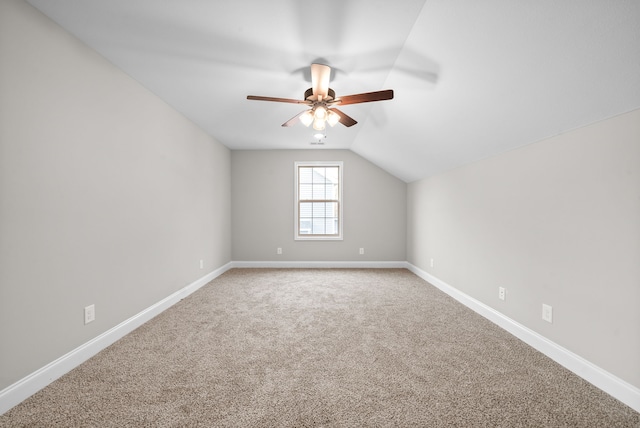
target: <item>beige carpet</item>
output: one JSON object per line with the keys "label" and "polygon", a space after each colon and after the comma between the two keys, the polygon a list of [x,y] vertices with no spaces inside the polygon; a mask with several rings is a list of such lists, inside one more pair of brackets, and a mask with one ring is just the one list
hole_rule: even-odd
{"label": "beige carpet", "polygon": [[175,426],[180,427],[377,427],[409,426],[514,427],[521,426],[640,427],[639,414],[571,373],[406,270],[324,269],[232,269],[13,409],[0,417],[0,426],[73,427]]}

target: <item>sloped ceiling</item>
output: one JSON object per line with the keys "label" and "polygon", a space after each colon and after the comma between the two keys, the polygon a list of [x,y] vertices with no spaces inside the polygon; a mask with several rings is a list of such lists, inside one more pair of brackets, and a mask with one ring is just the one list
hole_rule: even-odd
{"label": "sloped ceiling", "polygon": [[[640,108],[640,2],[633,0],[541,0],[531,1],[493,0],[330,0],[319,2],[304,0],[163,0],[28,0],[29,2],[207,131],[230,149],[350,149],[408,183],[435,174],[619,114]],[[309,66],[312,62],[327,63],[335,72],[330,85],[338,96],[394,88],[395,100],[346,106],[341,109],[359,122],[356,126],[328,128],[323,146],[314,145],[313,130],[300,125],[288,129],[279,126],[302,110],[299,105],[246,100],[248,94],[300,99],[310,85]]]}

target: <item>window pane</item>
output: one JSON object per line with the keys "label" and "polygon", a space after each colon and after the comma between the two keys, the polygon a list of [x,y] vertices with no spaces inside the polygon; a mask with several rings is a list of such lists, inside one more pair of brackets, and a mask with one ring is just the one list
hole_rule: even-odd
{"label": "window pane", "polygon": [[338,199],[339,195],[339,167],[299,167],[299,198],[303,200],[318,199]]}
{"label": "window pane", "polygon": [[337,184],[339,181],[339,168],[337,167],[326,167],[325,170],[325,176],[327,181],[333,183]]}
{"label": "window pane", "polygon": [[326,199],[325,194],[325,185],[323,184],[313,184],[313,194],[312,199]]}
{"label": "window pane", "polygon": [[300,218],[309,218],[313,216],[313,204],[311,203],[305,202],[307,203],[300,203],[300,212],[299,214]]}
{"label": "window pane", "polygon": [[338,199],[338,191],[339,189],[337,185],[333,184],[328,184],[325,189],[325,198],[328,199]]}
{"label": "window pane", "polygon": [[313,203],[313,217],[316,218],[324,218],[325,216],[326,203]]}
{"label": "window pane", "polygon": [[307,200],[312,199],[312,184],[300,184],[300,187],[299,185],[300,190],[299,199],[303,200]]}
{"label": "window pane", "polygon": [[299,183],[303,183],[308,184],[314,182],[312,181],[313,173],[312,175],[313,170],[312,168],[306,167],[299,167]]}
{"label": "window pane", "polygon": [[325,234],[325,219],[323,218],[314,218],[313,221],[313,234]]}
{"label": "window pane", "polygon": [[316,183],[323,183],[326,181],[325,176],[326,167],[315,167],[311,170],[313,170],[313,182]]}
{"label": "window pane", "polygon": [[338,233],[337,224],[337,218],[329,218],[325,219],[325,233],[328,234],[336,234]]}
{"label": "window pane", "polygon": [[325,216],[328,217],[335,217],[337,220],[338,214],[338,203],[336,202],[331,202],[326,204],[326,212]]}
{"label": "window pane", "polygon": [[310,235],[311,233],[311,228],[312,222],[310,218],[301,218],[300,221],[300,234],[303,235]]}

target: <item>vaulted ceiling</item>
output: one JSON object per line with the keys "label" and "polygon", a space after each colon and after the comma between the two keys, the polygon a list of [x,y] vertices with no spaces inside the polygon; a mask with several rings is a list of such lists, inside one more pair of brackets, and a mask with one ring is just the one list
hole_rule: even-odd
{"label": "vaulted ceiling", "polygon": [[[636,0],[540,0],[532,1],[494,0],[322,0],[232,0],[27,0],[191,120],[230,149],[351,149],[407,183],[638,108],[640,108],[640,2]],[[323,146],[314,145],[313,130],[300,124],[286,129],[280,125],[301,111],[301,105],[246,100],[247,94],[299,99],[310,85],[309,67],[312,62],[328,63],[334,70],[330,85],[338,96],[394,88],[394,100],[346,106],[340,109],[358,121],[356,126],[327,128]]]}

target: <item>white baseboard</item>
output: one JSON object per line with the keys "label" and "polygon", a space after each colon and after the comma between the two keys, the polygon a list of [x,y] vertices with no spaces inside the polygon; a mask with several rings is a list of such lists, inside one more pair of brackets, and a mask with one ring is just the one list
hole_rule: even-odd
{"label": "white baseboard", "polygon": [[499,326],[571,371],[640,413],[640,389],[622,380],[504,315],[492,308],[458,290],[430,274],[407,262],[256,262],[236,261],[228,263],[132,317],[6,388],[0,392],[0,415],[7,411],[118,340],[231,268],[406,268],[458,301]]}
{"label": "white baseboard", "polygon": [[415,274],[479,314],[491,321],[569,370],[592,384],[640,413],[640,389],[630,384],[548,339],[536,332],[513,320],[501,313],[451,286],[430,274],[407,262],[407,268]]}
{"label": "white baseboard", "polygon": [[407,262],[403,261],[234,261],[231,265],[235,268],[404,268],[408,268]]}
{"label": "white baseboard", "polygon": [[0,391],[0,415],[4,413],[13,407],[70,371],[132,331],[200,288],[218,276],[232,268],[232,263],[230,262],[225,265],[206,275],[121,323],[50,363],[15,383]]}

